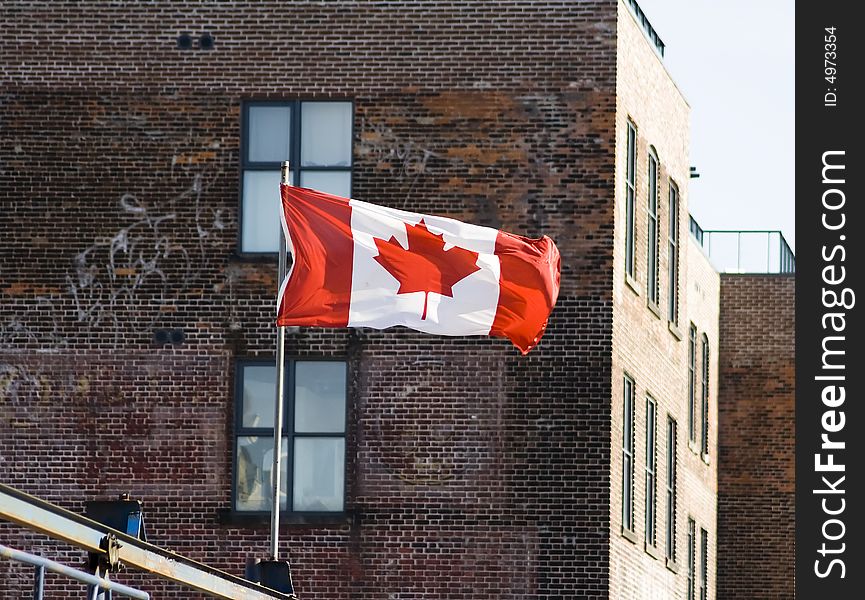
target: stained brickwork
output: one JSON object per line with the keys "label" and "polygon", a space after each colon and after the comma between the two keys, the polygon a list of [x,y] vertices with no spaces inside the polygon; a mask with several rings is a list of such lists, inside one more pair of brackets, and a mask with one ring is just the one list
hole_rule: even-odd
{"label": "stained brickwork", "polygon": [[[226,2],[4,3],[0,44],[0,227],[4,249],[0,257],[0,470],[3,481],[77,511],[85,500],[128,491],[145,502],[150,540],[239,575],[247,558],[266,554],[267,526],[225,521],[231,498],[235,358],[271,356],[275,260],[248,260],[237,255],[241,100],[253,98],[347,98],[354,101],[354,197],[405,209],[443,214],[528,235],[548,234],[555,239],[563,256],[562,293],[542,345],[525,359],[501,340],[438,338],[405,332],[299,330],[287,336],[290,356],[347,356],[350,365],[346,524],[284,526],[284,541],[302,598],[610,598],[610,463],[614,209],[617,115],[617,30],[624,5],[611,1],[498,1],[490,2]],[[84,556],[4,524],[3,542],[76,565]],[[30,571],[1,562],[0,597],[19,597],[30,587]],[[116,578],[142,586],[157,598],[192,598],[196,595],[152,578],[120,573]],[[213,50],[177,48],[176,35],[208,31],[216,41]],[[177,346],[153,343],[154,328],[182,328],[186,340]],[[48,578],[57,598],[73,594],[60,578]]]}
{"label": "stained brickwork", "polygon": [[794,597],[795,455],[794,301],[795,281],[793,275],[721,275],[721,323],[719,425],[718,526],[718,562],[719,598],[787,599]]}

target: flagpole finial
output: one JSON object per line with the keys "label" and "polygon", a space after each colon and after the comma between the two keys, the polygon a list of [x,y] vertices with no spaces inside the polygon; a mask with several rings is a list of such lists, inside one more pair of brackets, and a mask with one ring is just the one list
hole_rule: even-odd
{"label": "flagpole finial", "polygon": [[291,185],[290,176],[290,164],[287,160],[282,162],[281,173],[281,184]]}

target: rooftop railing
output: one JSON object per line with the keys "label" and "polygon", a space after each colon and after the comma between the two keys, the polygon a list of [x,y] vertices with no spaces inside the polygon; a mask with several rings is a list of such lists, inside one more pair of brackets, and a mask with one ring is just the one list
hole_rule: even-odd
{"label": "rooftop railing", "polygon": [[793,252],[780,231],[774,230],[741,231],[731,230],[701,230],[702,244],[712,264],[716,270],[722,273],[775,273],[779,274],[795,272],[795,257]]}
{"label": "rooftop railing", "polygon": [[640,23],[645,34],[661,58],[664,57],[665,44],[654,29],[643,11],[636,0],[626,0],[637,21]]}

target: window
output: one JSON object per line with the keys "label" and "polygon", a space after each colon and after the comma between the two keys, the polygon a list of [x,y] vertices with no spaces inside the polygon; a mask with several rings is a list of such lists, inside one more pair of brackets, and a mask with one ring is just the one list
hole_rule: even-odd
{"label": "window", "polygon": [[707,600],[708,594],[708,535],[707,531],[701,528],[700,565],[699,594],[699,600]]}
{"label": "window", "polygon": [[634,509],[633,505],[634,495],[633,485],[634,467],[634,408],[635,393],[633,380],[625,375],[624,382],[623,425],[623,480],[622,484],[623,528],[629,531],[634,531]]}
{"label": "window", "polygon": [[[299,512],[342,512],[344,507],[346,398],[347,364],[341,361],[313,360],[286,360],[286,397],[280,506],[284,510]],[[274,362],[245,360],[238,363],[236,398],[236,438],[234,510],[238,512],[270,511],[272,504],[272,490],[273,432],[276,371]]]}
{"label": "window", "polygon": [[242,159],[240,233],[240,251],[244,253],[272,253],[278,251],[279,195],[281,161],[291,160],[291,180],[293,184],[312,188],[346,197],[351,195],[352,135],[352,103],[328,101],[310,102],[293,101],[289,102],[247,102],[242,105]]}
{"label": "window", "polygon": [[701,451],[704,456],[708,456],[709,448],[708,442],[709,414],[709,342],[705,333],[702,337],[702,371],[701,392],[702,416],[701,439]]}
{"label": "window", "polygon": [[666,487],[666,559],[671,562],[675,562],[676,558],[676,506],[677,502],[676,487],[677,452],[677,422],[668,416],[667,425]]}
{"label": "window", "polygon": [[669,200],[668,255],[668,321],[674,324],[678,324],[678,300],[679,268],[678,259],[679,221],[679,194],[678,189],[674,182],[670,179]]}
{"label": "window", "polygon": [[656,417],[657,409],[656,402],[651,398],[647,396],[646,409],[646,451],[645,504],[645,541],[648,546],[656,546],[656,442]]}
{"label": "window", "polygon": [[627,153],[626,176],[626,232],[625,255],[625,273],[631,277],[635,277],[635,203],[636,181],[636,126],[628,120],[627,127]]}
{"label": "window", "polygon": [[659,286],[658,233],[659,229],[658,216],[658,160],[652,151],[649,155],[648,168],[648,192],[647,205],[648,221],[647,244],[647,284],[648,302],[656,307],[659,303]]}
{"label": "window", "polygon": [[689,439],[692,443],[696,443],[696,327],[691,323],[689,331],[689,343],[688,366],[689,371],[688,384],[688,396],[689,400],[688,409],[688,423]]}
{"label": "window", "polygon": [[696,537],[695,524],[694,519],[688,518],[688,531],[687,544],[688,554],[687,558],[688,562],[687,569],[687,600],[695,600],[695,589],[696,585],[695,576],[696,544],[695,535]]}

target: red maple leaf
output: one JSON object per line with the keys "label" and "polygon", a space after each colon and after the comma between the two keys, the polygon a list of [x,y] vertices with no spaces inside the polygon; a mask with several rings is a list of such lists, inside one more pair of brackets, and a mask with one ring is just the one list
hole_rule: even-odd
{"label": "red maple leaf", "polygon": [[379,253],[374,259],[400,283],[397,294],[424,292],[424,304],[422,320],[426,320],[428,293],[433,292],[453,298],[452,286],[481,268],[477,266],[478,253],[454,246],[445,251],[443,235],[431,233],[422,219],[417,225],[406,224],[408,240],[408,249],[404,249],[393,235],[388,241],[376,238],[375,243]]}

